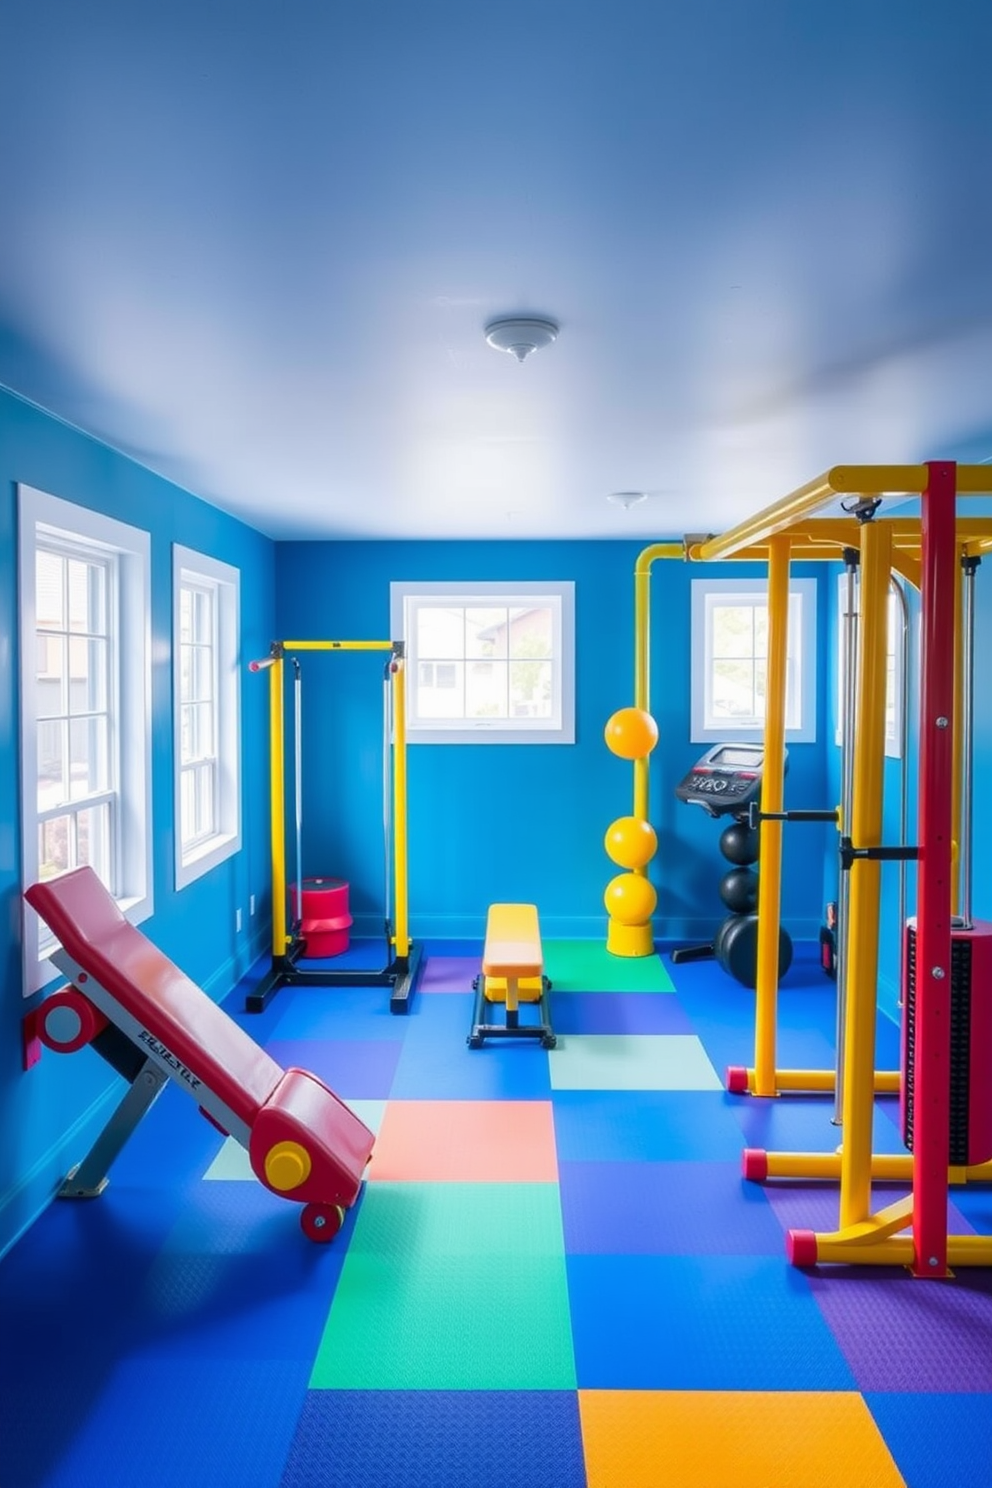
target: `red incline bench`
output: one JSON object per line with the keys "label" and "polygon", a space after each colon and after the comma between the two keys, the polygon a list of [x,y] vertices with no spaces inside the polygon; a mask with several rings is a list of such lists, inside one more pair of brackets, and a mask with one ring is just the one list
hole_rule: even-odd
{"label": "red incline bench", "polygon": [[63,1184],[62,1196],[91,1197],[103,1191],[110,1165],[170,1077],[195,1099],[205,1117],[247,1149],[252,1169],[262,1184],[280,1196],[302,1202],[301,1227],[312,1240],[332,1240],[359,1191],[375,1137],[356,1115],[311,1072],[282,1068],[138,930],[129,923],[92,869],[83,867],[25,890],[25,897],[62,943],[51,958],[73,985],[46,998],[38,1012],[38,1036],[48,1048],[69,1053],[89,1043],[129,1082],[130,1088],[88,1154]]}

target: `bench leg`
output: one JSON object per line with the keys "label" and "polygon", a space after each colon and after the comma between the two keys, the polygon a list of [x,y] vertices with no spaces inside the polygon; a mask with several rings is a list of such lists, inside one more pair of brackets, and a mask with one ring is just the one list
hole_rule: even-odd
{"label": "bench leg", "polygon": [[112,1114],[85,1158],[69,1172],[58,1193],[59,1198],[91,1198],[99,1196],[107,1185],[109,1169],[145,1114],[168,1082],[168,1077],[149,1058]]}

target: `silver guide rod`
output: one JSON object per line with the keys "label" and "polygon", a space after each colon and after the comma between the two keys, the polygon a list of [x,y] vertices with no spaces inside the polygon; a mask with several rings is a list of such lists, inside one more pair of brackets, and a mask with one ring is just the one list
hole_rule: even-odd
{"label": "silver guide rod", "polygon": [[[853,794],[858,658],[858,622],[857,563],[852,560],[847,562],[843,622],[843,674],[842,779],[841,822],[843,833],[849,833],[853,809]],[[838,909],[836,935],[837,1002],[836,1009],[836,1051],[833,1124],[842,1125],[848,956],[847,951],[850,890],[850,873],[841,871],[838,892]]]}

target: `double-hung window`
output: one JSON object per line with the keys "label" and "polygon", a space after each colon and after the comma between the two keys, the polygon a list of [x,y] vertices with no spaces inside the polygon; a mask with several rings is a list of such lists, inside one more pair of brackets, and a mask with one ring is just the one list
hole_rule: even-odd
{"label": "double-hung window", "polygon": [[[726,739],[761,739],[764,727],[767,703],[769,625],[766,584],[762,581],[701,579],[692,581],[691,739],[695,742],[716,742]],[[789,594],[785,713],[786,737],[794,742],[815,740],[816,620],[816,580],[790,579]]]}
{"label": "double-hung window", "polygon": [[[150,745],[149,534],[23,485],[19,489],[19,568],[21,631],[22,872],[25,885],[82,865],[90,865],[133,920],[151,914]],[[56,942],[48,928],[25,906],[24,995],[29,995],[51,978],[48,957]]]}
{"label": "double-hung window", "polygon": [[409,743],[574,743],[574,584],[570,582],[394,583],[390,587],[392,636],[405,642],[407,729]]}
{"label": "double-hung window", "polygon": [[229,565],[177,545],[173,549],[174,633],[173,641],[174,679],[176,840],[175,869],[177,889],[184,886],[238,850],[241,842],[240,787],[240,692],[238,682],[239,623],[239,572]]}

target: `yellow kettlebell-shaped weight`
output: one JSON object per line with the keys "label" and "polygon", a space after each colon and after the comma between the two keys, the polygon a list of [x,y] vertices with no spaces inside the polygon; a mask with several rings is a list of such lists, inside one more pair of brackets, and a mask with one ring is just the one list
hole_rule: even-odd
{"label": "yellow kettlebell-shaped weight", "polygon": [[638,925],[646,923],[653,913],[657,903],[657,891],[647,878],[632,872],[616,875],[608,884],[604,893],[604,904],[611,918],[621,925]]}
{"label": "yellow kettlebell-shaped weight", "polygon": [[272,1188],[279,1192],[288,1192],[300,1186],[310,1174],[312,1163],[309,1152],[300,1144],[290,1140],[286,1140],[275,1144],[266,1155],[264,1165],[266,1179]]}
{"label": "yellow kettlebell-shaped weight", "polygon": [[657,850],[657,834],[651,824],[645,819],[634,816],[624,816],[615,820],[607,830],[604,840],[605,850],[612,861],[627,869],[635,869],[643,867],[653,858]]}
{"label": "yellow kettlebell-shaped weight", "polygon": [[627,707],[614,712],[605,725],[604,734],[606,744],[613,753],[622,758],[632,760],[644,758],[653,750],[658,740],[658,727],[652,716],[644,710],[634,707]]}

